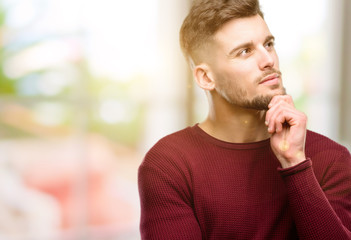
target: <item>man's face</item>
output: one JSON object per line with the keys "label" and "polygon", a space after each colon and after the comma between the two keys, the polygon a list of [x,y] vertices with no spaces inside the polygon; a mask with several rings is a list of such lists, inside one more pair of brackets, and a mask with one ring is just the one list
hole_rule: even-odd
{"label": "man's face", "polygon": [[279,61],[274,46],[274,38],[270,32],[264,20],[258,15],[252,17],[232,20],[225,24],[214,36],[212,56],[208,61],[215,84],[215,89],[219,94],[231,104],[246,108],[261,110],[267,109],[269,103],[273,96],[286,93],[282,83],[281,74],[279,70]]}

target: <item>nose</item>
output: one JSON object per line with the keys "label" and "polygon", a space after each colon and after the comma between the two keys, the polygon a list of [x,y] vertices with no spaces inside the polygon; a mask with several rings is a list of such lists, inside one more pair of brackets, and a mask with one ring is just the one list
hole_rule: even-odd
{"label": "nose", "polygon": [[261,70],[264,70],[273,68],[274,64],[275,64],[275,60],[274,55],[275,54],[273,50],[267,50],[266,48],[262,48],[260,52],[259,61],[259,66]]}

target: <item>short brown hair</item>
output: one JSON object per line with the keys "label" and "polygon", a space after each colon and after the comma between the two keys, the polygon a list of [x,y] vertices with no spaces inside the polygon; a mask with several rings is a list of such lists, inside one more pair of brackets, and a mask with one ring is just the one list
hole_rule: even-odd
{"label": "short brown hair", "polygon": [[188,15],[185,19],[180,30],[180,44],[184,54],[187,59],[191,58],[195,60],[197,51],[204,46],[219,29],[227,22],[233,19],[249,17],[259,14],[263,19],[263,14],[260,8],[259,1],[257,0],[194,0],[192,6]]}

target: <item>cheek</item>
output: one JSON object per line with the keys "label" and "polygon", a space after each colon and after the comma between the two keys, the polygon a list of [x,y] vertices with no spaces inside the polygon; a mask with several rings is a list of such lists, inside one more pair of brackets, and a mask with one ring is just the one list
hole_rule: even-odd
{"label": "cheek", "polygon": [[246,89],[251,92],[253,92],[254,88],[253,84],[258,75],[257,71],[255,71],[255,67],[254,62],[248,61],[243,62],[235,62],[218,64],[213,72],[214,74],[215,80],[220,81],[227,84],[237,88]]}
{"label": "cheek", "polygon": [[246,78],[251,74],[253,69],[249,67],[249,64],[232,64],[234,65],[229,65],[221,70],[221,74],[232,80],[237,79],[235,80],[241,81]]}
{"label": "cheek", "polygon": [[231,72],[231,80],[235,80],[235,84],[236,84],[241,88],[249,88],[251,91],[252,85],[251,87],[254,77],[255,79],[255,72],[252,67],[247,66],[250,64],[239,64],[241,65],[237,65],[235,69]]}

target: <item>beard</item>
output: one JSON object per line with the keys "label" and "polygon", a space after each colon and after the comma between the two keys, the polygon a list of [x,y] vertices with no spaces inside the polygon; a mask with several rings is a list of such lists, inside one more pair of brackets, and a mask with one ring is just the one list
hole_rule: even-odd
{"label": "beard", "polygon": [[[278,94],[264,95],[257,96],[250,100],[246,99],[242,99],[241,102],[240,106],[244,108],[256,110],[267,110],[269,109],[268,106],[272,99],[275,95],[285,95],[286,93],[285,88],[284,88],[281,90],[283,91]],[[231,104],[238,105],[237,103],[233,102],[231,102]]]}
{"label": "beard", "polygon": [[[286,91],[284,87],[280,85],[274,85],[270,87],[272,91],[273,90],[279,89],[279,91],[271,94],[267,94],[263,95],[263,94],[256,96],[251,99],[248,99],[248,93],[245,89],[238,86],[233,81],[221,82],[223,83],[218,85],[217,92],[228,102],[233,105],[248,109],[259,110],[268,110],[268,106],[274,96],[279,95],[285,95]],[[273,73],[278,73],[281,77],[281,72],[277,70],[271,70],[268,72],[266,72],[255,80],[255,84],[259,85],[260,81],[265,77]]]}

